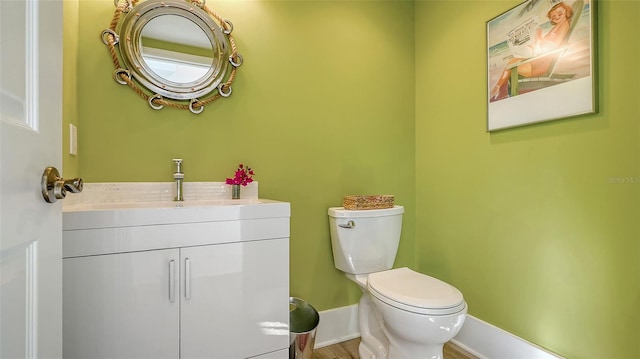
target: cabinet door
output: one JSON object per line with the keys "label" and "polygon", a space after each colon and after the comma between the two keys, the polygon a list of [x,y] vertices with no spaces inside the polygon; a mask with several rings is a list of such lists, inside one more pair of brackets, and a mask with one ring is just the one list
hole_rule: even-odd
{"label": "cabinet door", "polygon": [[[63,351],[65,359],[116,358],[179,358],[179,302],[178,291],[179,249],[162,250],[63,259]],[[170,293],[170,289],[174,289],[175,293]]]}
{"label": "cabinet door", "polygon": [[288,303],[289,281],[288,239],[278,239],[185,248],[181,249],[181,264],[183,271],[181,290],[181,358],[244,358],[283,349],[289,347],[289,332],[288,328],[289,314]]}

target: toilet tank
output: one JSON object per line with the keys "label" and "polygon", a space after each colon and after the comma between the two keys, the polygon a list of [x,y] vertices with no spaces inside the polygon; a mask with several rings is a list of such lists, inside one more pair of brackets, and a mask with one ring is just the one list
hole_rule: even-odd
{"label": "toilet tank", "polygon": [[328,209],[332,249],[335,267],[344,272],[352,274],[363,274],[381,271],[392,268],[396,255],[400,238],[404,208],[400,206],[394,206],[393,208],[368,210],[346,210],[342,207],[333,207]]}

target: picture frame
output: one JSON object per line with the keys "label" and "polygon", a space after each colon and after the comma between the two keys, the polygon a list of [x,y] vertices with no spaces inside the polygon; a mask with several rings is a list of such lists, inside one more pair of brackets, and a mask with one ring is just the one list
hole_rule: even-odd
{"label": "picture frame", "polygon": [[596,41],[596,0],[527,0],[487,22],[487,99],[488,111],[487,128],[488,132],[597,112],[597,99],[595,55]]}

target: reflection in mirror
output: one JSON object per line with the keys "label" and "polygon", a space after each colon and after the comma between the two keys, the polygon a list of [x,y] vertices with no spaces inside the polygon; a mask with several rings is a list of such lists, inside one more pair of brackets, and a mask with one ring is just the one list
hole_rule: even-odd
{"label": "reflection in mirror", "polygon": [[181,16],[170,14],[154,17],[143,27],[141,34],[141,53],[145,63],[149,66],[153,73],[168,81],[181,84],[193,82],[204,77],[213,65],[214,57],[214,51],[212,43],[202,29],[192,21]]}

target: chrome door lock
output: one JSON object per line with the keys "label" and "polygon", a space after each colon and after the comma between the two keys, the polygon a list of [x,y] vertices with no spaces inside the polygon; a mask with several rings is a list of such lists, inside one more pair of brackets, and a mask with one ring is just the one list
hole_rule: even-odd
{"label": "chrome door lock", "polygon": [[41,182],[41,187],[44,200],[49,203],[54,203],[59,199],[64,199],[68,190],[70,193],[78,193],[82,191],[83,187],[83,180],[80,178],[75,178],[67,180],[63,179],[55,167],[47,167],[43,174]]}

